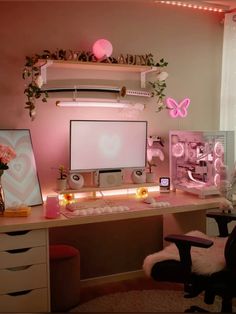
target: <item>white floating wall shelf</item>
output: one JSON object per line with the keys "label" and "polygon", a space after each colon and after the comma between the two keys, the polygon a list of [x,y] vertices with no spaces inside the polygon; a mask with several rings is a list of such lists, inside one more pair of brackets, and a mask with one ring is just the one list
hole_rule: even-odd
{"label": "white floating wall shelf", "polygon": [[47,77],[49,69],[69,69],[78,70],[103,71],[118,72],[131,73],[135,73],[140,74],[140,82],[141,88],[146,88],[146,75],[153,72],[157,72],[161,69],[155,66],[134,65],[124,64],[106,63],[86,62],[70,61],[58,60],[39,60],[38,64],[41,68],[41,74],[45,85],[48,81]]}

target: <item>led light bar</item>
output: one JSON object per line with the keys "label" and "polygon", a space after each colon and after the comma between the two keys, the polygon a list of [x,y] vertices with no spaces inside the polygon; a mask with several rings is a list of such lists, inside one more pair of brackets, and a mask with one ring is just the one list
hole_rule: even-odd
{"label": "led light bar", "polygon": [[79,99],[75,99],[77,100],[67,101],[58,101],[56,102],[56,106],[63,107],[95,107],[100,108],[98,107],[109,108],[122,108],[140,110],[144,110],[144,104],[138,103],[130,104],[132,103],[118,101],[114,100],[99,100]]}
{"label": "led light bar", "polygon": [[210,2],[188,1],[169,1],[155,0],[155,3],[164,4],[180,7],[184,7],[193,9],[197,9],[206,11],[217,12],[227,12],[229,9],[229,7],[227,6],[212,4],[208,3]]}

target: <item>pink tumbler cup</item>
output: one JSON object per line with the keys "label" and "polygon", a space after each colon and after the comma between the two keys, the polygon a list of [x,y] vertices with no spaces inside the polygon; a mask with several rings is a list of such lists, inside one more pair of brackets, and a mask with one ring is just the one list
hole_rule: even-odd
{"label": "pink tumbler cup", "polygon": [[56,218],[60,216],[60,208],[59,199],[58,195],[48,195],[46,200],[45,209],[45,217],[48,218]]}

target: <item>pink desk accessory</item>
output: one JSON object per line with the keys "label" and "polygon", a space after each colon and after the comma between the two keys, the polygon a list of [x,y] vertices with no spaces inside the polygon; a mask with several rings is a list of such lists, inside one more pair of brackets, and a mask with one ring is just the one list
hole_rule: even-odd
{"label": "pink desk accessory", "polygon": [[60,208],[59,199],[58,195],[48,195],[46,200],[45,207],[45,217],[48,218],[56,218],[60,216]]}

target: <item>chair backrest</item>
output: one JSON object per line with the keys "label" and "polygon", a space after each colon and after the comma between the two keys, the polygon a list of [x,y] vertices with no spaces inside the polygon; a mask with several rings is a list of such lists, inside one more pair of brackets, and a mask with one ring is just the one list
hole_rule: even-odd
{"label": "chair backrest", "polygon": [[224,255],[225,253],[226,264],[228,268],[236,270],[236,226],[235,226],[228,238],[228,239],[225,246],[225,250]]}

